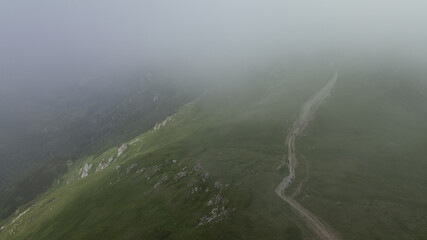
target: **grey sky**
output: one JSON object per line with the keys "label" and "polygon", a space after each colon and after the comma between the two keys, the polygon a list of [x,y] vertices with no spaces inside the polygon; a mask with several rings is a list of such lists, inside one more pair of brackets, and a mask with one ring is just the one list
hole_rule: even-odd
{"label": "grey sky", "polygon": [[99,71],[113,67],[137,67],[155,63],[178,63],[189,66],[196,64],[201,65],[230,64],[241,61],[264,59],[289,51],[312,51],[327,50],[339,52],[345,51],[378,52],[396,51],[408,54],[417,53],[424,47],[427,37],[427,3],[423,1],[369,0],[347,1],[343,0],[319,1],[218,0],[214,1],[192,0],[169,1],[163,0],[135,1],[88,0],[68,1],[30,1],[2,0],[0,6],[0,82],[23,81],[40,81],[51,76],[57,80],[63,76],[77,77],[78,73],[83,75],[94,70]]}

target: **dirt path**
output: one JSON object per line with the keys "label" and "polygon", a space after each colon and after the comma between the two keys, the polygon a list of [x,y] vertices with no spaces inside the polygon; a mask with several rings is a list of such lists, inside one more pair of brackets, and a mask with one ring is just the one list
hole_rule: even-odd
{"label": "dirt path", "polygon": [[299,182],[297,188],[293,194],[292,193],[292,198],[294,198],[300,194],[302,187],[305,183],[306,182],[308,181],[309,177],[309,166],[304,156],[300,155],[301,159],[302,158],[304,165],[305,172],[305,176],[304,179]]}
{"label": "dirt path", "polygon": [[295,179],[295,169],[297,165],[295,142],[296,137],[304,130],[308,123],[314,116],[315,112],[319,106],[329,95],[334,85],[338,78],[338,71],[333,67],[334,74],[330,81],[320,90],[314,95],[303,105],[298,118],[294,123],[290,132],[286,139],[286,144],[288,148],[288,155],[287,159],[288,161],[289,175],[284,178],[276,188],[275,191],[279,197],[285,201],[301,215],[308,228],[310,228],[320,239],[335,240],[340,240],[341,238],[329,225],[307,209],[302,206],[292,197],[285,195],[285,191]]}

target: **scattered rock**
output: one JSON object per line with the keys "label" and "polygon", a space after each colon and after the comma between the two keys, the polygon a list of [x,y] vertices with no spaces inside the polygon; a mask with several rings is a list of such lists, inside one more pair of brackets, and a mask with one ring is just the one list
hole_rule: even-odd
{"label": "scattered rock", "polygon": [[201,189],[201,187],[197,187],[193,188],[191,193],[194,194],[194,193],[198,193]]}
{"label": "scattered rock", "polygon": [[135,139],[128,144],[131,145],[132,145],[141,140],[139,139],[141,138],[137,138]]}
{"label": "scattered rock", "polygon": [[127,168],[127,174],[135,167],[139,165],[135,163],[136,164],[133,164]]}
{"label": "scattered rock", "polygon": [[91,164],[85,163],[84,167],[81,168],[79,172],[80,177],[83,178],[87,177],[91,168],[92,168],[93,164]]}
{"label": "scattered rock", "polygon": [[199,172],[203,169],[203,168],[199,162],[198,164],[196,164],[193,168],[194,171]]}
{"label": "scattered rock", "polygon": [[29,207],[28,209],[21,213],[14,219],[13,219],[11,223],[13,224],[15,222],[26,213],[31,209]]}
{"label": "scattered rock", "polygon": [[227,213],[227,211],[225,207],[223,206],[221,207],[214,207],[209,214],[203,217],[202,218],[199,223],[198,226],[202,226],[206,224],[220,221],[224,215],[225,216]]}
{"label": "scattered rock", "polygon": [[180,180],[182,178],[186,177],[188,173],[189,172],[185,171],[186,167],[184,167],[181,171],[176,174],[175,179],[176,180]]}
{"label": "scattered rock", "polygon": [[154,168],[151,170],[153,170],[153,174],[158,173],[156,172],[160,171],[160,166],[156,165],[152,167]]}
{"label": "scattered rock", "polygon": [[109,166],[114,159],[112,155],[106,162],[104,159],[103,159],[98,166],[95,171],[95,173],[99,172],[103,170]]}
{"label": "scattered rock", "polygon": [[216,181],[214,185],[215,188],[222,190],[224,185],[219,181]]}
{"label": "scattered rock", "polygon": [[127,150],[128,146],[127,144],[123,144],[119,147],[117,157],[119,157],[123,152]]}
{"label": "scattered rock", "polygon": [[153,131],[156,131],[160,129],[161,127],[166,125],[169,121],[173,120],[173,117],[174,115],[167,117],[165,120],[159,123],[156,123],[156,124],[153,129]]}
{"label": "scattered rock", "polygon": [[202,181],[205,182],[207,181],[210,175],[209,172],[208,172],[204,173],[204,174],[202,178]]}
{"label": "scattered rock", "polygon": [[155,184],[154,188],[156,188],[160,186],[162,184],[168,180],[168,175],[164,175],[159,182]]}

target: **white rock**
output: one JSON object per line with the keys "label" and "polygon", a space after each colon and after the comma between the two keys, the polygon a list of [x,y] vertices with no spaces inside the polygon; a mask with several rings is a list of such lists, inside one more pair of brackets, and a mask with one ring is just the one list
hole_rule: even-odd
{"label": "white rock", "polygon": [[221,217],[226,215],[227,213],[227,211],[225,207],[224,206],[219,209],[218,207],[214,207],[209,214],[201,218],[199,223],[198,226],[201,226],[212,222],[216,222],[222,219],[221,218]]}
{"label": "white rock", "polygon": [[84,178],[88,176],[89,172],[93,165],[94,164],[91,164],[85,163],[84,167],[81,168],[79,174],[81,178]]}
{"label": "white rock", "polygon": [[127,150],[128,146],[127,144],[123,144],[119,147],[117,157],[119,157],[123,152]]}
{"label": "white rock", "polygon": [[127,174],[135,167],[139,165],[135,163],[136,164],[133,164],[127,168]]}
{"label": "white rock", "polygon": [[139,139],[141,138],[137,138],[135,139],[128,144],[131,145],[132,145],[141,140]]}
{"label": "white rock", "polygon": [[203,168],[200,163],[199,163],[195,165],[193,169],[194,171],[198,172],[202,170]]}
{"label": "white rock", "polygon": [[31,209],[29,208],[20,214],[14,219],[13,219],[11,223],[14,223],[16,221]]}
{"label": "white rock", "polygon": [[193,188],[191,193],[193,194],[198,192],[202,189],[200,187],[196,187],[194,188]]}
{"label": "white rock", "polygon": [[165,120],[159,123],[156,123],[156,124],[153,129],[153,131],[157,131],[159,129],[163,126],[167,124],[169,121],[173,120],[173,115],[168,117]]}
{"label": "white rock", "polygon": [[186,171],[182,171],[178,173],[177,174],[175,177],[176,180],[178,180],[182,178],[187,176],[187,172]]}
{"label": "white rock", "polygon": [[105,163],[103,159],[99,164],[95,171],[95,173],[99,172],[106,168],[106,166],[107,168],[109,164],[107,160]]}

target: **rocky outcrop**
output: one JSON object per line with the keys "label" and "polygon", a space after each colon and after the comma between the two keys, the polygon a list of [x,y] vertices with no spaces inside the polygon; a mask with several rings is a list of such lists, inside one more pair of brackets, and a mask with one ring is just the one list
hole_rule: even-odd
{"label": "rocky outcrop", "polygon": [[81,178],[84,178],[88,176],[89,172],[93,165],[94,164],[85,163],[85,165],[80,169],[79,174]]}
{"label": "rocky outcrop", "polygon": [[113,161],[114,159],[112,155],[106,162],[104,159],[99,163],[99,164],[95,171],[96,173],[101,171],[108,167]]}
{"label": "rocky outcrop", "polygon": [[127,144],[123,144],[119,147],[118,151],[117,156],[118,157],[121,155],[127,150],[128,146]]}

